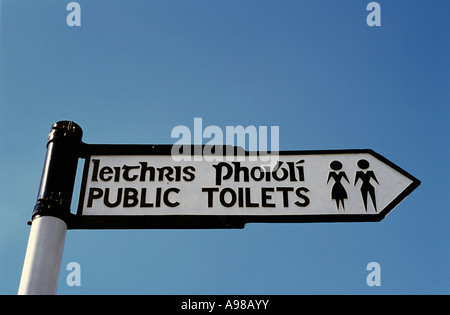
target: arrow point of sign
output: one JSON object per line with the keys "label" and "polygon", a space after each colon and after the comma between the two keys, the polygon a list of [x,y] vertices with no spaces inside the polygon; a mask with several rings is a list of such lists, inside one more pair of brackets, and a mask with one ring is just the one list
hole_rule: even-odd
{"label": "arrow point of sign", "polygon": [[370,149],[366,149],[367,153],[369,153],[384,164],[393,169],[411,182],[398,194],[381,210],[377,216],[377,221],[381,221],[385,217],[403,200],[413,191],[421,184],[421,181],[409,173],[392,162],[381,155]]}

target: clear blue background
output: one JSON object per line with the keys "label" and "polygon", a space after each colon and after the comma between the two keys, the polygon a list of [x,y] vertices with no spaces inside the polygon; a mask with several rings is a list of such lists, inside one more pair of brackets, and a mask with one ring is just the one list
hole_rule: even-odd
{"label": "clear blue background", "polygon": [[[448,0],[380,1],[382,27],[369,27],[366,23],[368,0],[150,0],[81,0],[81,27],[69,27],[66,23],[68,1],[1,0],[0,15],[0,144],[0,294],[17,294],[29,232],[28,221],[35,203],[46,150],[45,145],[52,122],[71,119],[82,126],[86,143],[174,143],[170,136],[173,128],[179,124],[193,128],[194,117],[202,117],[204,126],[280,126],[280,150],[372,148],[422,181],[421,185],[380,223],[250,224],[244,230],[180,230],[68,231],[61,268],[58,294],[425,294],[450,293],[449,198],[450,47],[449,28],[450,4]],[[81,287],[68,287],[66,265],[73,260],[81,265]],[[366,265],[373,260],[381,265],[381,287],[368,287]],[[76,210],[78,188],[72,206]]]}

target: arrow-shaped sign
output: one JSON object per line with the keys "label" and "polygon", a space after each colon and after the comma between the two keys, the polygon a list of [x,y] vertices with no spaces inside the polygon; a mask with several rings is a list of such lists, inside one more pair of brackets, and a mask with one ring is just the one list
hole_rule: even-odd
{"label": "arrow-shaped sign", "polygon": [[194,149],[188,159],[173,155],[173,147],[169,145],[84,145],[85,167],[78,211],[68,228],[241,228],[251,222],[329,222],[380,221],[401,201],[419,185],[420,181],[382,156],[371,150],[280,151],[273,166],[262,165],[256,154],[237,149],[233,157],[217,156],[210,152],[218,152],[212,147],[201,147],[200,154]]}
{"label": "arrow-shaped sign", "polygon": [[[240,148],[228,146],[154,145],[90,145],[82,142],[82,130],[76,123],[69,121],[58,121],[53,126],[47,142],[47,153],[36,205],[33,210],[30,236],[18,294],[50,294],[55,293],[66,229],[211,228],[242,228],[249,222],[315,222],[380,221],[402,200],[419,185],[420,181],[388,160],[371,150],[247,152]],[[70,209],[79,157],[84,158],[85,162],[77,214],[71,214]]]}

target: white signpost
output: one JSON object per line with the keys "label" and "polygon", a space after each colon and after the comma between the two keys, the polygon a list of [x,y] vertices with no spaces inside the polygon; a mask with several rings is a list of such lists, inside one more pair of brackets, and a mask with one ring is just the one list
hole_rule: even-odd
{"label": "white signpost", "polygon": [[[61,121],[54,124],[47,143],[47,155],[36,205],[33,211],[30,236],[18,294],[55,294],[63,249],[66,229],[131,229],[154,228],[244,228],[245,224],[255,222],[276,223],[380,221],[397,205],[420,184],[419,180],[380,155],[370,150],[289,151],[277,152],[246,152],[240,148],[217,146],[178,147],[169,145],[96,145],[86,144],[81,141],[82,133],[81,127],[71,121]],[[77,163],[80,158],[85,160],[84,170],[77,214],[71,213],[70,208],[75,181]]]}
{"label": "white signpost", "polygon": [[380,221],[407,195],[419,185],[419,181],[403,170],[371,150],[303,151],[279,152],[278,161],[271,167],[262,165],[258,158],[252,161],[248,151],[232,157],[209,157],[192,155],[191,159],[181,161],[170,154],[171,146],[122,146],[93,146],[90,154],[86,157],[85,168],[78,212],[72,228],[243,228],[248,222],[323,222],[346,221]]}

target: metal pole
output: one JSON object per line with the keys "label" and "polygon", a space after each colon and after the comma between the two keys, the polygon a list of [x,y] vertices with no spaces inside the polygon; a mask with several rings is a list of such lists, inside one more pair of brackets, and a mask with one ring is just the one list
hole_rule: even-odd
{"label": "metal pole", "polygon": [[66,223],[62,220],[58,218],[50,216],[43,216],[34,220],[31,229],[18,294],[21,295],[31,295],[40,294],[51,295],[56,294],[57,285],[67,227]]}
{"label": "metal pole", "polygon": [[18,294],[55,294],[56,292],[67,226],[71,217],[70,208],[75,180],[77,164],[81,146],[82,130],[77,124],[69,121],[61,121],[54,123],[47,144],[47,153],[39,191],[37,203],[33,210],[31,228]]}

